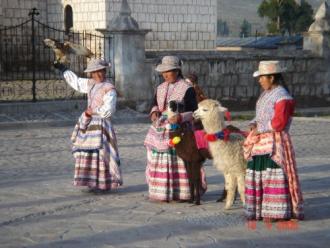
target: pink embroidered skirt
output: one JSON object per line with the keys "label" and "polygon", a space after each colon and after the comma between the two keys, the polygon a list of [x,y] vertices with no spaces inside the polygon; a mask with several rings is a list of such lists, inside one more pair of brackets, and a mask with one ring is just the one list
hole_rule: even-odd
{"label": "pink embroidered skirt", "polygon": [[190,200],[190,194],[188,177],[186,169],[183,160],[179,158],[176,154],[174,149],[171,149],[166,152],[158,152],[154,150],[148,150],[148,162],[146,172],[146,176],[149,188],[149,198],[152,200],[162,201],[183,200]]}

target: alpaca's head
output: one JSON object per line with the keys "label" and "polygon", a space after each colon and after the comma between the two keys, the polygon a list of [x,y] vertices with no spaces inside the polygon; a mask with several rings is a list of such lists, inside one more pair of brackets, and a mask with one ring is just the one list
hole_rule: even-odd
{"label": "alpaca's head", "polygon": [[200,119],[205,127],[210,125],[215,124],[217,125],[219,129],[221,129],[225,128],[225,121],[224,116],[228,109],[222,106],[221,105],[218,101],[210,99],[208,99],[201,101],[198,105],[198,109],[193,113],[193,117],[196,119]]}
{"label": "alpaca's head", "polygon": [[183,103],[182,103],[174,100],[170,100],[172,101],[169,101],[167,110],[167,114],[168,118],[171,118],[173,116],[178,115],[176,114],[184,112],[184,107]]}

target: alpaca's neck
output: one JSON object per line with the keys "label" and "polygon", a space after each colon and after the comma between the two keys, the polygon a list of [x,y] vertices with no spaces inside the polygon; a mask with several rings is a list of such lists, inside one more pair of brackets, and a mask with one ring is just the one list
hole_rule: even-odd
{"label": "alpaca's neck", "polygon": [[224,118],[221,114],[217,113],[210,116],[208,116],[208,118],[203,120],[202,123],[204,127],[204,130],[208,133],[214,133],[220,131],[225,128],[225,123]]}

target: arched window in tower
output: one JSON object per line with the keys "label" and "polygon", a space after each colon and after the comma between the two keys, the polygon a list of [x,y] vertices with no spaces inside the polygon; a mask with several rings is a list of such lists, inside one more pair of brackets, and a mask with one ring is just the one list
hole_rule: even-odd
{"label": "arched window in tower", "polygon": [[68,33],[73,26],[73,11],[71,6],[70,5],[66,5],[64,11],[64,19],[65,31]]}

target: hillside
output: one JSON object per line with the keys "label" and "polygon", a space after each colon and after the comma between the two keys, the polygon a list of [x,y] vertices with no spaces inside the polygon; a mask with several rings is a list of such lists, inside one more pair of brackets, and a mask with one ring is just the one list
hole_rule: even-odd
{"label": "hillside", "polygon": [[[266,31],[265,25],[266,27],[267,20],[259,17],[257,13],[257,9],[260,4],[263,0],[218,0],[218,19],[220,19],[227,22],[229,28],[230,36],[238,36],[240,31],[240,26],[245,18],[252,26],[252,34],[256,34],[255,33],[257,29],[259,33]],[[324,0],[306,0],[313,6],[314,10],[318,8]]]}

